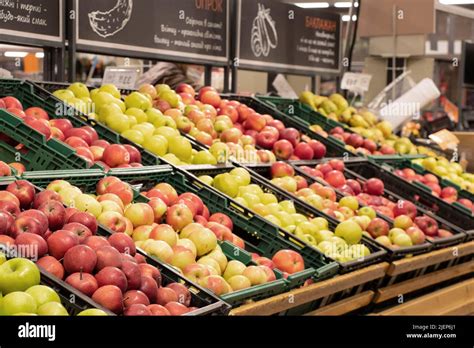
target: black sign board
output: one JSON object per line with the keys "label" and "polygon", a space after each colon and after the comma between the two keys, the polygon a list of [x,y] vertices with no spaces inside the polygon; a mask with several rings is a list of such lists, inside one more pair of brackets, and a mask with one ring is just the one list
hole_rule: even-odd
{"label": "black sign board", "polygon": [[0,0],[0,34],[6,38],[3,41],[23,43],[29,44],[30,43],[47,46],[48,45],[58,46],[63,44],[63,26],[65,9],[63,0]]}
{"label": "black sign board", "polygon": [[75,5],[78,13],[77,30],[77,42],[79,50],[95,52],[110,52],[116,54],[150,58],[167,58],[176,60],[196,62],[205,62],[217,65],[226,65],[228,61],[229,15],[229,0],[82,0],[76,0]]}
{"label": "black sign board", "polygon": [[275,0],[240,0],[238,18],[238,29],[237,52],[238,62],[240,67],[266,71],[271,70],[287,72],[308,73],[321,71],[335,73],[340,73],[341,49],[341,19],[339,14],[332,13],[317,9],[304,9]]}

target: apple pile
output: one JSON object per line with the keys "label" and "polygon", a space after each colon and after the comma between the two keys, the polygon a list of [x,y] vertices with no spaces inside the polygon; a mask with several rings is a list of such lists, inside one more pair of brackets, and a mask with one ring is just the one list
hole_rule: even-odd
{"label": "apple pile", "polygon": [[[37,260],[38,265],[83,293],[104,307],[117,314],[132,315],[180,315],[195,310],[190,305],[191,295],[183,284],[169,284],[165,287],[174,291],[161,290],[161,276],[158,269],[148,264],[142,255],[136,253],[136,247],[131,237],[125,233],[115,233],[108,238],[97,236],[98,220],[88,210],[97,214],[96,207],[89,203],[98,201],[87,200],[87,195],[77,195],[75,207],[64,208],[62,197],[73,197],[76,190],[68,183],[55,181],[48,190],[36,194],[34,186],[29,182],[21,180],[8,185],[7,191],[0,191],[0,244],[15,247],[22,257]],[[116,204],[103,204],[113,209],[123,202],[119,196],[111,194],[104,201]],[[140,217],[140,206],[131,205],[128,215],[134,223]],[[61,195],[50,189],[58,189],[62,184],[71,190],[70,196]],[[160,297],[160,293],[166,293],[171,296]]]}
{"label": "apple pile", "polygon": [[441,188],[440,183],[438,177],[434,175],[429,173],[424,175],[417,174],[413,169],[409,168],[405,168],[403,169],[398,169],[394,171],[394,174],[398,176],[403,178],[409,182],[419,182],[430,188],[433,196],[439,197],[448,203],[452,203],[457,202],[463,205],[468,208],[474,213],[474,202],[468,199],[459,197],[458,192],[454,187],[448,186]]}
{"label": "apple pile", "polygon": [[[350,228],[341,227],[333,232],[329,230],[329,222],[321,217],[311,218],[303,214],[298,213],[292,200],[279,201],[274,194],[265,192],[260,186],[251,183],[251,177],[248,171],[242,168],[236,168],[228,173],[220,174],[213,178],[209,176],[199,176],[200,180],[234,199],[238,203],[254,212],[273,224],[286,230],[308,244],[321,250],[327,255],[338,261],[344,262],[363,257],[370,254],[370,250],[360,243],[362,238],[363,230],[361,226],[368,225],[369,219],[363,216],[353,216],[349,219],[356,224],[344,225]],[[323,199],[310,189],[308,189],[315,201],[309,197],[306,201],[311,204],[317,201],[322,209]],[[285,170],[292,167],[281,161],[272,166],[278,170]],[[327,242],[323,246],[329,244],[333,245],[332,250],[326,247],[318,248],[322,242]],[[287,178],[296,189],[296,180],[291,177]],[[334,189],[328,188],[334,196],[334,201],[336,196]],[[347,202],[348,206],[354,202]],[[354,199],[356,204],[358,200]]]}
{"label": "apple pile", "polygon": [[[376,238],[380,236],[380,232],[373,232],[373,229],[382,230],[384,235],[388,235],[390,230],[388,223],[381,219],[376,219],[377,212],[393,220],[408,218],[413,220],[413,226],[408,223],[406,229],[413,227],[420,229],[424,236],[414,236],[411,241],[414,244],[423,244],[426,239],[446,238],[452,236],[452,233],[444,229],[440,228],[438,222],[429,216],[420,215],[415,204],[409,201],[400,199],[396,203],[383,196],[385,193],[385,188],[384,184],[380,179],[374,178],[369,179],[362,184],[356,180],[350,179],[346,180],[343,166],[339,167],[330,163],[317,164],[316,168],[302,167],[302,170],[309,175],[322,178],[328,184],[340,190],[344,194],[356,197],[359,203],[365,207],[361,209],[372,219],[371,226],[369,225],[366,230],[372,237]],[[405,246],[409,242],[402,244],[398,246]],[[409,233],[410,238],[413,235]]]}
{"label": "apple pile", "polygon": [[89,126],[85,126],[78,128],[74,128],[70,120],[59,118],[50,120],[48,114],[44,109],[37,107],[31,107],[23,111],[23,106],[15,97],[6,97],[10,103],[15,103],[15,108],[10,108],[6,111],[14,111],[14,114],[22,118],[25,123],[45,136],[47,140],[54,138],[68,145],[76,150],[76,154],[87,161],[89,165],[96,163],[100,164],[107,168],[124,167],[132,167],[141,166],[141,155],[135,146],[127,145],[112,145],[107,141],[99,139],[98,135],[94,128]]}
{"label": "apple pile", "polygon": [[[0,252],[0,293],[4,296],[0,300],[0,316],[30,316],[34,315],[45,316],[69,316],[68,312],[62,304],[59,296],[54,290],[47,286],[40,285],[41,275],[37,266],[30,260],[19,258],[15,258],[7,261],[5,255]],[[104,311],[97,309],[88,309],[78,314],[79,316],[88,315],[107,315]]]}
{"label": "apple pile", "polygon": [[[55,91],[54,95],[63,101],[86,113],[90,119],[94,119],[120,134],[125,138],[158,156],[176,165],[197,163],[198,164],[217,164],[216,159],[207,151],[197,152],[193,150],[192,145],[185,137],[181,136],[179,131],[191,124],[186,117],[178,117],[175,109],[164,114],[158,109],[153,107],[152,101],[161,90],[153,88],[149,89],[139,89],[144,92],[133,92],[122,100],[119,90],[113,85],[105,85],[89,92],[88,87],[80,83],[73,83],[68,89]],[[113,153],[114,164],[119,163],[123,168],[131,165],[127,162],[126,153],[115,144],[116,149]],[[182,104],[179,100],[177,105]]]}
{"label": "apple pile", "polygon": [[[48,185],[47,190],[57,191],[64,204],[73,205],[76,209],[93,214],[99,223],[113,231],[132,237],[136,247],[140,248],[148,254],[179,269],[185,276],[219,295],[276,280],[274,268],[290,274],[304,270],[304,261],[300,255],[291,251],[287,251],[297,262],[290,262],[285,258],[274,256],[273,261],[261,256],[255,264],[245,268],[240,275],[231,269],[242,263],[233,262],[230,270],[225,274],[229,261],[219,246],[218,241],[228,241],[244,250],[245,242],[233,233],[233,221],[223,213],[210,214],[209,210],[198,196],[189,192],[178,195],[175,189],[167,183],[160,183],[143,194],[150,200],[146,203],[133,203],[133,194],[129,185],[114,177],[107,177],[98,182],[96,188],[97,197],[83,194],[80,189],[71,185],[67,181],[57,180]],[[237,279],[233,279],[229,274],[238,275]],[[247,281],[241,276],[247,277]]]}

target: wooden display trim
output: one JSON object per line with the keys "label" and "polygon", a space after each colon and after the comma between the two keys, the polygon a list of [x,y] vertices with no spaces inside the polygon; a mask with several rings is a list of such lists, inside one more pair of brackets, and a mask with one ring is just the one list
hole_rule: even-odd
{"label": "wooden display trim", "polygon": [[289,292],[272,297],[258,302],[247,304],[238,308],[233,309],[229,314],[234,316],[259,315],[273,315],[328,296],[383,277],[385,274],[389,264],[384,262],[363,269],[310,285],[306,287],[293,290]]}
{"label": "wooden display trim", "polygon": [[408,280],[383,288],[377,290],[374,299],[374,303],[380,303],[398,296],[407,294],[426,287],[451,279],[474,272],[474,260],[438,271],[432,272],[416,278]]}
{"label": "wooden display trim", "polygon": [[470,315],[474,314],[474,279],[471,279],[446,288],[421,297],[410,301],[406,303],[373,315],[385,316],[394,315]]}
{"label": "wooden display trim", "polygon": [[425,254],[392,262],[387,272],[387,276],[394,276],[434,265],[439,263],[469,255],[474,253],[474,241],[471,242],[435,251]]}
{"label": "wooden display trim", "polygon": [[365,307],[371,303],[376,292],[369,290],[357,295],[348,298],[334,303],[314,311],[305,314],[305,316],[338,316],[347,314],[361,308]]}

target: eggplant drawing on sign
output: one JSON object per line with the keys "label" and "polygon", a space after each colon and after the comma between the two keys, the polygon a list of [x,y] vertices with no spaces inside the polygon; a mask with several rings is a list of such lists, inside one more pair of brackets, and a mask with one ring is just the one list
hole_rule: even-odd
{"label": "eggplant drawing on sign", "polygon": [[258,3],[258,12],[257,16],[253,21],[251,37],[251,47],[254,54],[257,57],[263,56],[267,58],[270,53],[270,51],[278,46],[278,36],[276,28],[276,23],[272,18],[270,14],[271,9],[266,9],[263,4]]}
{"label": "eggplant drawing on sign", "polygon": [[133,6],[133,0],[118,0],[115,6],[111,9],[107,11],[95,11],[88,14],[90,24],[93,30],[100,36],[105,38],[114,35],[124,29],[124,28],[129,21],[131,17]]}

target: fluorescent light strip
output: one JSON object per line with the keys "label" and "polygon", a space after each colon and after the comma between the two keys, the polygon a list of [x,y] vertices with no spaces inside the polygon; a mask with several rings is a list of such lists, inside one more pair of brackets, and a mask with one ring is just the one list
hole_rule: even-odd
{"label": "fluorescent light strip", "polygon": [[446,5],[465,5],[474,4],[474,0],[440,0],[440,3]]}
{"label": "fluorescent light strip", "polygon": [[352,3],[350,2],[336,2],[334,5],[334,7],[339,8],[348,8],[352,7]]}
{"label": "fluorescent light strip", "polygon": [[295,3],[295,5],[301,8],[309,9],[314,8],[327,8],[330,6],[328,2],[312,2],[310,3]]}
{"label": "fluorescent light strip", "polygon": [[22,58],[26,57],[28,53],[26,52],[10,51],[6,51],[4,54],[5,57],[14,58]]}
{"label": "fluorescent light strip", "polygon": [[39,59],[43,59],[45,55],[44,52],[37,52],[35,55],[35,57]]}
{"label": "fluorescent light strip", "polygon": [[[347,22],[350,20],[350,15],[343,15],[342,17],[342,21]],[[355,15],[352,16],[352,21],[356,21],[357,20],[357,16]]]}

